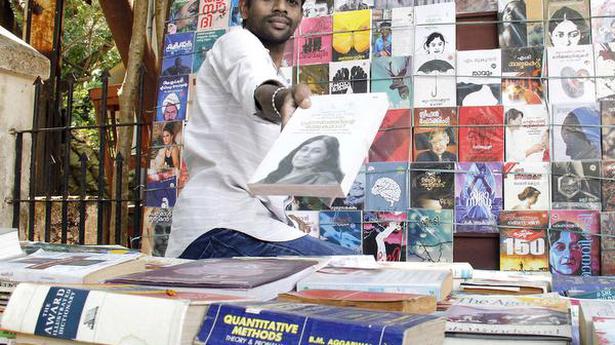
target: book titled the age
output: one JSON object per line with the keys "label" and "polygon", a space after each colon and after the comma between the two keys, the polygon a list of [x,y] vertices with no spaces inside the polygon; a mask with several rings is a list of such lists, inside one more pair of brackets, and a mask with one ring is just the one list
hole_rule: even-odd
{"label": "book titled the age", "polygon": [[316,96],[311,97],[312,105],[309,109],[297,109],[272,147],[258,167],[248,185],[251,192],[258,195],[292,195],[326,197],[345,197],[357,175],[387,111],[388,99],[385,93],[332,95]]}

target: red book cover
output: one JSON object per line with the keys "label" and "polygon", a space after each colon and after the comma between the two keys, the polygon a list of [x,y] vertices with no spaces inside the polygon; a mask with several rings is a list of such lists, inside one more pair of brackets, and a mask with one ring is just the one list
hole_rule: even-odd
{"label": "red book cover", "polygon": [[457,107],[442,107],[438,108],[414,108],[414,130],[413,145],[414,161],[457,161],[457,144],[458,140],[457,121]]}
{"label": "red book cover", "polygon": [[504,161],[504,131],[503,106],[476,106],[474,107],[459,107],[459,121],[460,125],[459,134],[459,162],[483,162]]}
{"label": "red book cover", "polygon": [[406,109],[388,110],[369,151],[369,162],[401,162],[411,161],[411,152],[410,148],[411,138],[411,127],[410,110]]}
{"label": "red book cover", "polygon": [[555,274],[568,275],[572,275],[591,276],[600,274],[600,212],[588,210],[551,210],[551,228],[549,232],[549,240],[550,246],[549,250],[551,271]]}

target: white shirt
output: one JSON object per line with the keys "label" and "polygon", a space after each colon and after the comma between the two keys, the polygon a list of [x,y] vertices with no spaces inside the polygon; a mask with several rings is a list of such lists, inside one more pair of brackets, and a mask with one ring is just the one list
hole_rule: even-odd
{"label": "white shirt", "polygon": [[257,116],[254,95],[255,89],[265,81],[272,80],[285,84],[284,78],[277,70],[268,51],[256,36],[246,29],[236,28],[219,38],[209,52],[198,73],[195,104],[191,119],[185,129],[185,141],[184,157],[188,166],[190,179],[177,200],[173,213],[172,229],[166,253],[167,257],[178,257],[191,242],[209,230],[216,228],[227,228],[239,231],[264,241],[286,241],[298,238],[306,234],[288,224],[284,209],[284,197],[251,196],[247,189],[247,182],[280,133],[280,125],[264,120]]}

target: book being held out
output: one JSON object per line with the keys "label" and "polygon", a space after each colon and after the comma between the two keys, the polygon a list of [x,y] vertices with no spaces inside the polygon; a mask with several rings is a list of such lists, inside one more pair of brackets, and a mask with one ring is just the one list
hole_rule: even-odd
{"label": "book being held out", "polygon": [[312,106],[307,109],[297,109],[264,159],[258,167],[248,184],[251,193],[258,195],[288,195],[326,197],[345,197],[358,173],[386,113],[389,102],[386,93],[371,93],[315,96],[311,96]]}

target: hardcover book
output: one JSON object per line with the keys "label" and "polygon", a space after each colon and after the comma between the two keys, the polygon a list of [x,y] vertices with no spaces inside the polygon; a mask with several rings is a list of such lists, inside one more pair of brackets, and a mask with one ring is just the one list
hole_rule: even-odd
{"label": "hardcover book", "polygon": [[599,103],[600,107],[600,111],[602,126],[601,125],[602,143],[602,160],[608,160],[615,161],[615,101],[602,101]]}
{"label": "hardcover book", "polygon": [[342,94],[365,93],[369,92],[370,79],[369,75],[370,71],[370,64],[369,60],[359,60],[355,61],[351,61],[333,62],[329,64],[329,84],[330,94]]}
{"label": "hardcover book", "polygon": [[158,92],[158,97],[156,117],[156,121],[161,121],[186,120],[186,111],[189,88],[189,75],[182,75],[180,76],[174,76],[162,77],[159,79]]}
{"label": "hardcover book", "polygon": [[553,161],[588,160],[598,160],[602,158],[601,147],[600,112],[596,103],[591,103],[587,104],[561,105],[555,104],[552,111],[554,128],[553,139]]}
{"label": "hardcover book", "polygon": [[[615,212],[601,212],[601,230],[600,232],[601,236],[601,275],[608,276],[615,276]],[[613,290],[615,290],[615,281],[613,285]]]}
{"label": "hardcover book", "polygon": [[418,162],[410,164],[410,180],[409,182],[411,206],[412,208],[437,210],[454,208],[455,192],[455,164],[451,162],[447,163],[429,162]]}
{"label": "hardcover book", "polygon": [[470,50],[457,52],[457,105],[462,106],[489,106],[501,104],[501,75],[502,70],[501,57],[502,55],[500,49],[490,49],[486,50]]}
{"label": "hardcover book", "polygon": [[319,233],[321,239],[338,245],[355,251],[357,253],[361,253],[361,237],[362,211],[347,210],[336,210],[334,211],[320,211],[319,218]]}
{"label": "hardcover book", "polygon": [[457,144],[458,140],[457,119],[457,108],[453,107],[446,108],[414,108],[414,126],[413,146],[414,160],[418,162],[431,161],[449,161],[453,162],[457,161]]}
{"label": "hardcover book", "polygon": [[413,98],[412,91],[412,56],[397,56],[395,57],[373,57],[371,65],[371,92],[383,92],[387,93],[389,100],[389,109],[409,109]]}
{"label": "hardcover book", "polygon": [[[298,69],[298,78],[299,82],[307,84],[309,88],[313,95],[324,95],[329,94],[329,64],[317,64],[315,65],[300,65]],[[293,81],[297,80],[297,78],[293,78]]]}
{"label": "hardcover book", "polygon": [[549,210],[551,205],[549,180],[550,176],[550,164],[546,162],[506,162],[504,165],[504,210]]}
{"label": "hardcover book", "polygon": [[581,45],[577,46],[570,46],[552,47],[548,48],[548,75],[549,79],[548,84],[549,98],[551,103],[568,103],[595,102],[596,97],[594,79],[595,74],[593,53],[591,45]]}
{"label": "hardcover book", "polygon": [[552,177],[551,181],[552,185],[552,209],[584,209],[601,210],[601,204],[600,161],[589,161],[585,162],[575,161],[570,162],[552,162]]}
{"label": "hardcover book", "polygon": [[602,211],[615,211],[615,161],[602,161],[601,187],[602,193]]}
{"label": "hardcover book", "polygon": [[385,115],[388,101],[385,93],[372,93],[365,95],[328,95],[311,97],[312,105],[309,109],[298,108],[261,163],[248,183],[248,187],[253,194],[310,196],[327,197],[346,197],[358,173]]}
{"label": "hardcover book", "polygon": [[409,203],[407,185],[408,163],[404,162],[382,162],[380,163],[368,163],[366,173],[366,201],[365,210],[374,211],[406,211]]}
{"label": "hardcover book", "polygon": [[369,151],[368,158],[368,162],[402,162],[411,160],[411,152],[410,148],[411,142],[411,123],[410,110],[406,109],[388,110]]}
{"label": "hardcover book", "polygon": [[[542,79],[543,61],[543,47],[520,47],[502,49],[502,104],[514,106],[528,104],[545,104],[545,90]],[[510,2],[515,4],[515,1]]]}
{"label": "hardcover book", "polygon": [[[596,97],[602,100],[606,99],[615,100],[615,78],[614,74],[615,68],[615,43],[602,43],[594,45],[594,51],[596,75]],[[615,7],[615,3],[611,6]]]}
{"label": "hardcover book", "polygon": [[469,232],[498,233],[497,220],[499,214],[502,209],[502,163],[491,162],[493,163],[457,163],[457,170],[459,170],[455,177],[456,183],[455,187],[456,195],[455,200],[456,232]]}
{"label": "hardcover book", "polygon": [[362,243],[363,255],[373,255],[377,261],[406,261],[406,246],[407,228],[406,223],[407,217],[406,212],[369,212],[365,211],[363,215]]}
{"label": "hardcover book", "polygon": [[196,31],[199,9],[199,0],[174,0],[170,2],[169,13],[167,24],[167,34],[173,34],[178,32]]}
{"label": "hardcover book", "polygon": [[301,21],[298,31],[299,35],[297,39],[297,47],[299,51],[298,56],[298,65],[322,64],[331,62],[332,58],[332,16],[319,16],[321,17],[306,18]]}
{"label": "hardcover book", "polygon": [[572,275],[591,276],[600,274],[600,213],[597,211],[575,210],[553,210],[551,213],[551,228],[549,234],[550,250],[550,262],[551,270],[552,274]]}
{"label": "hardcover book", "polygon": [[172,209],[168,208],[144,207],[143,210],[143,227],[141,243],[141,252],[147,255],[159,257],[164,257],[168,243],[168,239],[170,234],[172,221]]}
{"label": "hardcover book", "polygon": [[453,210],[447,210],[409,209],[408,214],[408,242],[407,261],[422,262],[453,262],[453,233],[454,225]]}
{"label": "hardcover book", "polygon": [[549,128],[549,116],[546,106],[542,105],[527,105],[509,106],[505,107],[505,155],[507,161],[516,162],[524,162],[528,161],[541,162],[549,162],[551,156],[550,151]]}
{"label": "hardcover book", "polygon": [[549,217],[547,211],[502,211],[499,216],[500,234],[500,270],[505,271],[549,271],[548,242],[547,233],[547,229],[549,225]]}
{"label": "hardcover book", "polygon": [[343,12],[336,12],[333,14],[332,61],[362,60],[370,58],[371,34],[371,11],[367,9]]}
{"label": "hardcover book", "polygon": [[319,211],[286,211],[286,215],[291,221],[294,227],[311,236],[319,239]]}
{"label": "hardcover book", "polygon": [[192,70],[195,74],[198,73],[199,69],[206,57],[207,52],[212,48],[215,41],[219,38],[225,33],[225,29],[217,29],[219,30],[214,30],[198,32],[195,33],[194,44],[194,54]]}
{"label": "hardcover book", "polygon": [[204,31],[214,29],[226,29],[228,26],[231,8],[230,7],[230,1],[226,0],[200,0],[199,12],[197,30],[200,31]]}
{"label": "hardcover book", "polygon": [[478,107],[459,107],[459,122],[460,126],[459,133],[459,162],[478,162],[503,161],[504,155],[504,117],[502,106],[482,106]]}

